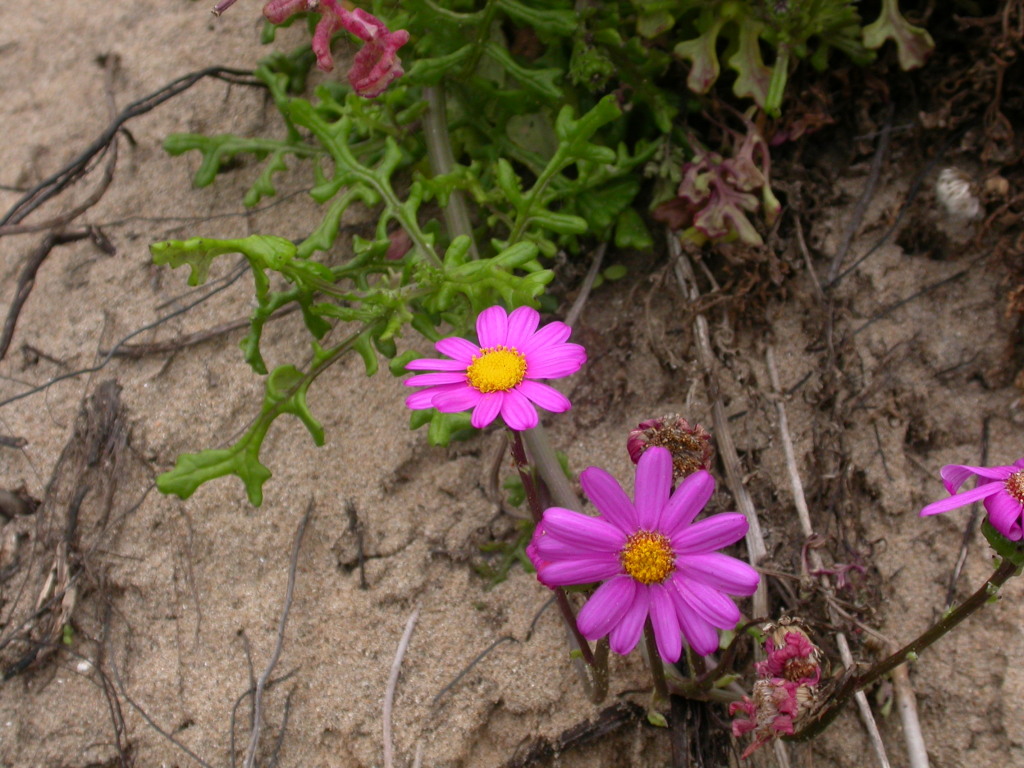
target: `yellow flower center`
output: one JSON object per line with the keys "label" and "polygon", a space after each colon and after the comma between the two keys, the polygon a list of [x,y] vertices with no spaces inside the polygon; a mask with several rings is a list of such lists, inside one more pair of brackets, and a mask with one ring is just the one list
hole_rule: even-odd
{"label": "yellow flower center", "polygon": [[527,365],[525,356],[513,347],[498,346],[490,348],[482,348],[467,368],[467,383],[479,391],[485,393],[510,390],[520,384],[525,377]]}
{"label": "yellow flower center", "polygon": [[1024,503],[1024,470],[1013,473],[1005,482],[1006,489],[1019,503]]}
{"label": "yellow flower center", "polygon": [[637,581],[644,584],[663,583],[674,570],[675,556],[668,538],[661,533],[642,530],[629,537],[620,554],[620,560],[627,573]]}

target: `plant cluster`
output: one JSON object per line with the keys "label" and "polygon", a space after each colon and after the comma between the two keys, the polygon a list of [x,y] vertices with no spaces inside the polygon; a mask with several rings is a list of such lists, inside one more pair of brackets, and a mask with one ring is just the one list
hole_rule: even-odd
{"label": "plant cluster", "polygon": [[[322,219],[297,243],[266,233],[242,239],[196,238],[152,244],[156,263],[191,267],[190,284],[202,284],[215,257],[240,252],[252,268],[257,305],[242,347],[245,361],[267,380],[261,411],[247,432],[229,448],[186,454],[159,481],[160,489],[186,498],[204,482],[230,474],[242,479],[251,502],[258,505],[271,470],[260,461],[261,442],[276,417],[288,412],[301,420],[319,445],[324,432],[305,402],[309,386],[328,366],[351,351],[361,355],[369,375],[385,360],[393,373],[401,373],[410,356],[398,354],[396,340],[409,326],[433,341],[444,327],[461,333],[488,305],[543,306],[552,257],[607,241],[622,249],[652,247],[648,211],[696,241],[736,239],[756,246],[781,207],[770,186],[768,145],[756,111],[779,112],[788,73],[802,57],[819,69],[828,65],[833,48],[859,63],[888,35],[898,41],[905,66],[920,65],[925,47],[904,61],[907,39],[924,39],[904,22],[894,3],[886,1],[882,18],[864,28],[851,0],[764,3],[753,0],[624,0],[588,4],[563,0],[408,0],[355,8],[336,0],[271,0],[264,6],[265,40],[272,43],[276,26],[308,21],[312,46],[270,55],[255,69],[283,119],[283,136],[171,135],[165,143],[170,154],[201,153],[194,184],[206,187],[238,155],[254,156],[262,165],[243,201],[249,207],[276,193],[275,178],[291,165],[304,164],[312,173],[311,197],[323,207]],[[303,370],[290,363],[268,373],[260,349],[261,331],[272,313],[297,303],[311,336],[312,360]],[[727,41],[725,59],[736,73],[733,93],[755,103],[714,147],[698,137],[688,118],[706,108],[719,71],[719,41]],[[359,43],[345,81],[327,80],[308,98],[303,95],[313,64],[328,72],[345,40]],[[467,419],[431,410],[414,414],[413,427],[429,424],[430,441],[445,444]],[[340,218],[355,205],[376,218],[373,236],[339,243]],[[771,67],[761,61],[762,43],[777,52]],[[337,326],[342,340],[320,345]],[[214,13],[226,11],[234,0],[221,0]]]}
{"label": "plant cluster", "polygon": [[[284,121],[281,137],[173,135],[165,143],[170,153],[200,152],[196,186],[209,185],[232,158],[247,153],[263,163],[244,201],[251,206],[276,193],[276,174],[300,162],[312,172],[311,197],[322,206],[322,218],[299,243],[266,233],[235,240],[198,238],[153,244],[156,263],[190,267],[190,284],[203,283],[216,257],[241,253],[252,269],[257,303],[242,354],[267,381],[260,414],[240,440],[228,448],[183,455],[157,485],[184,498],[211,479],[235,474],[257,506],[271,472],[259,457],[263,438],[278,415],[292,413],[320,444],[325,432],[305,401],[310,386],[331,364],[354,351],[373,375],[382,361],[416,391],[406,398],[413,427],[428,425],[432,443],[446,444],[459,429],[483,429],[500,418],[508,429],[520,488],[536,526],[519,541],[540,582],[552,590],[587,668],[590,693],[598,701],[607,689],[607,652],[630,654],[644,638],[655,690],[648,717],[664,724],[659,707],[670,694],[731,704],[736,735],[754,734],[748,753],[778,737],[807,738],[825,726],[849,697],[935,641],[973,611],[1022,566],[1023,463],[993,468],[954,466],[942,470],[950,498],[924,508],[925,516],[983,499],[991,517],[986,532],[1003,561],[981,591],[895,654],[820,695],[821,653],[804,627],[788,618],[759,630],[734,601],[758,590],[758,570],[720,551],[744,537],[749,519],[728,511],[699,519],[715,488],[709,432],[678,417],[643,421],[627,438],[637,475],[632,499],[609,473],[591,466],[579,478],[598,515],[586,515],[542,434],[536,408],[563,414],[572,403],[542,380],[571,376],[587,362],[564,322],[540,323],[555,255],[573,256],[598,242],[634,249],[652,248],[651,215],[694,243],[734,241],[756,248],[781,208],[770,182],[771,118],[784,109],[786,80],[800,61],[822,70],[836,51],[855,63],[866,63],[887,38],[896,41],[901,66],[920,66],[931,45],[927,33],[906,23],[893,0],[883,1],[881,18],[865,27],[851,0],[760,1],[630,0],[573,3],[568,0],[408,0],[355,9],[337,0],[272,0],[264,7],[269,42],[276,26],[308,20],[312,47],[268,56],[256,70]],[[309,365],[284,364],[269,372],[261,353],[262,329],[275,311],[296,303],[312,338]],[[758,635],[767,650],[749,698],[724,689],[735,678],[735,647],[748,634]],[[329,80],[303,96],[311,66],[332,70],[337,35],[360,42],[345,81]],[[341,242],[341,217],[358,205],[374,218],[372,235]],[[434,342],[441,359],[399,352],[398,339],[409,327]],[[721,73],[720,56],[734,73],[731,97],[713,91]],[[698,133],[699,120],[718,124],[715,143]],[[577,614],[565,588],[583,592],[587,601]],[[734,122],[723,126],[706,109],[711,102]],[[963,483],[976,475],[981,486],[957,495]]]}

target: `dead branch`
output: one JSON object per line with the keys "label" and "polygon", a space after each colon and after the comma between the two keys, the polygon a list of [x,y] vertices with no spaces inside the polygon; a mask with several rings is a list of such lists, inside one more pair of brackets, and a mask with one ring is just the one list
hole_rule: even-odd
{"label": "dead branch", "polygon": [[620,702],[601,711],[595,720],[586,720],[564,731],[556,739],[540,738],[534,739],[524,753],[514,757],[504,764],[503,768],[527,768],[573,749],[588,745],[627,726],[643,723],[646,715],[645,709],[631,702]]}
{"label": "dead branch", "polygon": [[[712,408],[715,438],[725,469],[727,481],[738,510],[747,518],[749,527],[746,537],[749,559],[755,567],[766,557],[767,551],[760,524],[752,500],[743,483],[744,475],[732,437],[721,396],[715,369],[715,357],[711,344],[710,333],[706,317],[702,313],[694,316],[694,334],[696,339],[698,356]],[[685,300],[693,302],[699,300],[700,294],[693,269],[676,236],[667,231],[667,236],[677,281]],[[753,611],[756,616],[768,616],[767,590],[762,579],[753,597]]]}
{"label": "dead branch", "polygon": [[286,627],[293,598],[298,559],[304,533],[314,508],[314,501],[311,497],[304,514],[298,525],[294,538],[293,547],[289,566],[287,587],[278,627],[276,644],[268,664],[257,681],[253,701],[253,723],[244,768],[253,768],[259,743],[262,720],[262,698],[268,682],[282,652]]}
{"label": "dead branch", "polygon": [[383,754],[384,768],[393,768],[392,714],[394,698],[403,659],[411,638],[420,610],[418,605],[413,611],[408,620],[398,646],[394,660],[392,664],[384,698],[382,718],[383,722]]}
{"label": "dead branch", "polygon": [[608,243],[603,241],[593,252],[591,264],[580,287],[579,292],[564,321],[566,325],[573,327],[580,317],[602,264]]}
{"label": "dead branch", "polygon": [[210,77],[234,84],[263,87],[262,83],[252,78],[249,71],[217,66],[193,72],[178,78],[154,92],[133,102],[115,117],[94,141],[71,162],[27,191],[0,219],[0,235],[4,234],[4,226],[18,224],[41,205],[59,194],[87,172],[93,159],[107,148],[123,125],[132,119],[148,112],[166,101],[183,92],[205,78]]}
{"label": "dead branch", "polygon": [[0,361],[4,358],[9,348],[20,313],[34,286],[36,274],[55,246],[78,241],[89,237],[89,230],[79,230],[71,232],[50,233],[46,235],[38,247],[27,256],[17,279],[13,297],[10,303],[0,336]]}
{"label": "dead branch", "polygon": [[232,285],[247,271],[244,265],[240,265],[233,274],[220,285],[209,290],[198,299],[160,318],[133,331],[124,337],[108,351],[97,364],[68,372],[52,378],[43,384],[33,387],[0,401],[0,408],[45,390],[57,383],[68,379],[97,372],[106,366],[120,347],[131,339],[176,317],[185,313],[198,306]]}
{"label": "dead branch", "polygon": [[[766,349],[766,363],[775,397],[779,431],[799,522],[806,541],[815,536],[794,451],[773,348],[769,344]],[[881,736],[863,691],[859,691],[854,696],[863,721],[881,768],[889,768],[889,763]],[[843,663],[847,670],[854,669],[854,663],[847,639],[843,632],[837,632],[835,638]],[[833,589],[828,575],[823,573],[820,577],[825,593],[830,618],[835,624],[837,619],[835,608],[830,599]],[[815,573],[824,571],[824,564],[817,549],[809,548],[808,555]],[[913,700],[913,691],[903,694]]]}
{"label": "dead branch", "polygon": [[[250,325],[251,319],[247,317],[220,324],[211,328],[164,341],[145,344],[122,344],[110,350],[101,350],[101,354],[110,354],[114,357],[137,359],[148,356],[172,353],[189,347],[198,345]],[[299,309],[300,305],[296,303],[283,307],[269,316],[268,321],[291,314]]]}
{"label": "dead branch", "polygon": [[863,190],[844,231],[840,245],[832,261],[828,275],[828,281],[830,285],[837,281],[837,276],[840,268],[847,255],[854,236],[861,225],[869,203],[874,196],[880,175],[883,161],[888,152],[895,109],[895,104],[890,102],[888,107],[885,121],[871,165],[869,175]]}

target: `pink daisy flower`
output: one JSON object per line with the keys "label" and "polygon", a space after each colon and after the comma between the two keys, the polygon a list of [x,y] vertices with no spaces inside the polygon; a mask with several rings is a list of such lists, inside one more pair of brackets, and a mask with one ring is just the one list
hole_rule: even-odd
{"label": "pink daisy flower", "polygon": [[537,331],[540,318],[538,311],[522,306],[508,315],[501,306],[492,306],[479,314],[476,326],[479,345],[457,336],[437,341],[435,348],[451,360],[430,358],[413,360],[405,367],[409,370],[437,371],[414,376],[404,382],[408,386],[423,386],[427,387],[407,397],[406,404],[411,409],[436,408],[446,414],[472,409],[471,425],[477,428],[487,427],[499,414],[509,428],[519,431],[536,427],[539,421],[535,405],[555,413],[569,411],[571,402],[557,390],[535,380],[559,378],[573,374],[587,361],[583,346],[566,342],[572,332],[570,327],[556,320]]}
{"label": "pink daisy flower", "polygon": [[741,615],[728,594],[749,595],[755,591],[760,577],[750,565],[715,551],[743,537],[749,525],[741,513],[723,513],[692,523],[714,492],[715,482],[709,473],[702,470],[688,475],[672,493],[673,462],[669,450],[652,446],[641,457],[636,467],[635,502],[631,502],[616,480],[604,470],[591,466],[580,475],[583,489],[602,515],[597,518],[557,507],[547,509],[527,550],[541,582],[550,587],[602,582],[577,616],[577,625],[583,636],[592,641],[608,635],[611,649],[624,656],[637,645],[649,615],[660,655],[673,663],[681,656],[682,636],[699,655],[707,655],[718,649],[718,629],[733,629]]}
{"label": "pink daisy flower", "polygon": [[[963,465],[946,465],[939,471],[945,486],[951,496],[928,505],[921,510],[920,516],[928,516],[941,513],[982,500],[987,511],[989,522],[1001,534],[1011,541],[1020,541],[1024,536],[1022,521],[1024,514],[1024,458],[1020,458],[1012,465],[986,468]],[[978,477],[977,488],[957,494],[961,486],[972,476]]]}

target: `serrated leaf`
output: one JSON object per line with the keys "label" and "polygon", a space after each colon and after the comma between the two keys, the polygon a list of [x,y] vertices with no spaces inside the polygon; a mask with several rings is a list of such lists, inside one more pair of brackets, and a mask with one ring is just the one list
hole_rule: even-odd
{"label": "serrated leaf", "polygon": [[296,248],[292,242],[283,238],[269,235],[253,235],[245,238],[225,240],[202,238],[194,238],[184,241],[164,241],[151,244],[150,249],[155,265],[168,264],[172,269],[187,264],[190,268],[189,285],[200,285],[206,281],[212,261],[218,256],[230,253],[242,253],[257,270],[266,267],[277,269],[295,256]]}
{"label": "serrated leaf", "polygon": [[230,475],[236,475],[243,481],[250,503],[257,507],[261,505],[263,497],[262,486],[272,475],[271,471],[259,462],[258,458],[236,444],[233,448],[210,450],[179,456],[174,469],[157,477],[156,484],[161,493],[178,495],[181,499],[188,499],[204,482]]}

